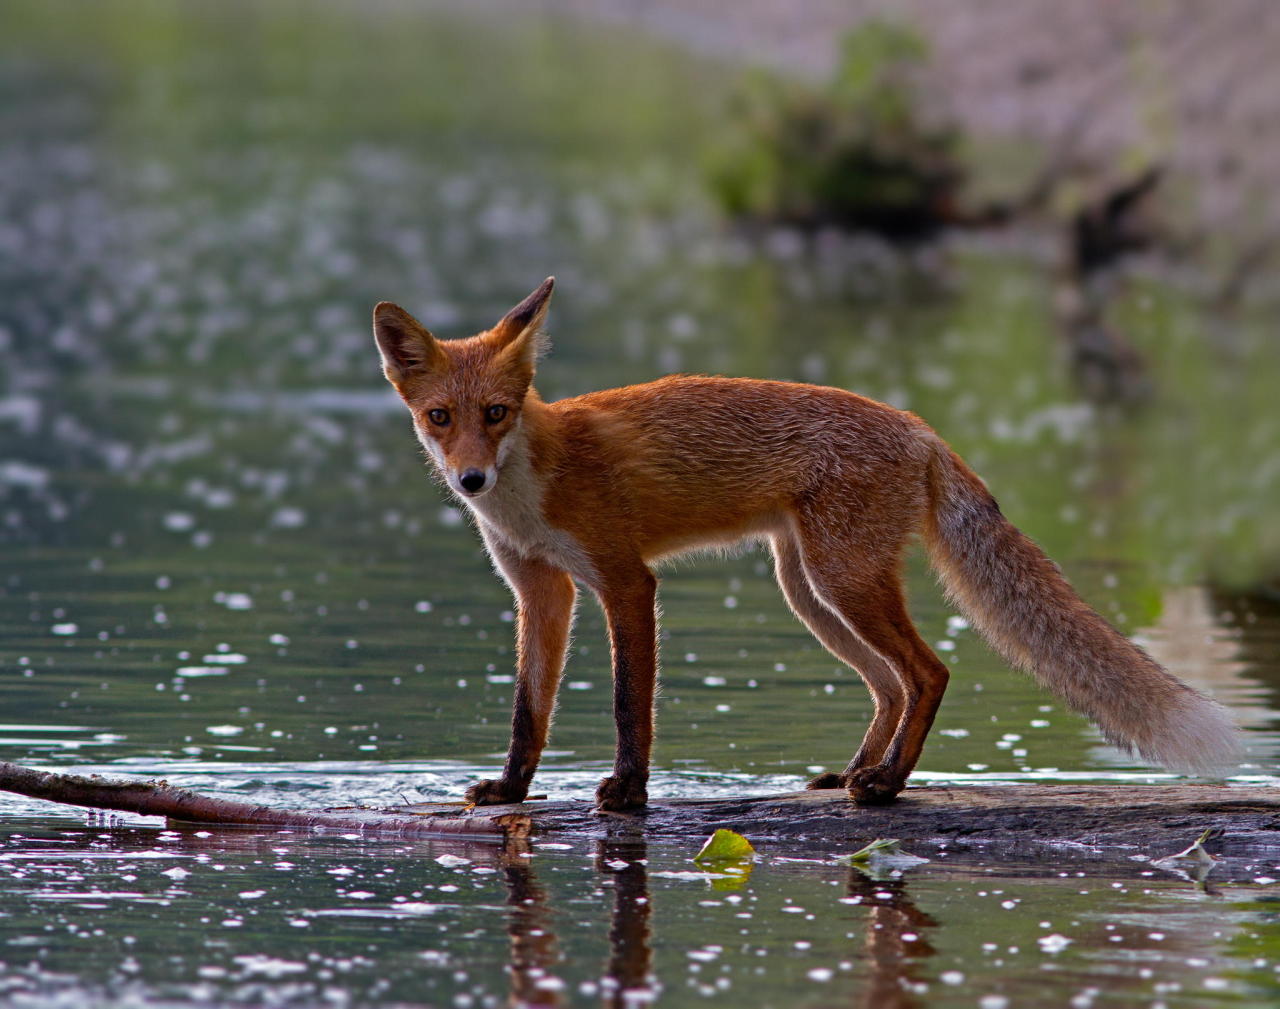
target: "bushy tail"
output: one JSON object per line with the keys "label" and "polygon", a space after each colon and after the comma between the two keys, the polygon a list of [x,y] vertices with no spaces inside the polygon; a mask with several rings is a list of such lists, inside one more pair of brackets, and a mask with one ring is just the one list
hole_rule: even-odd
{"label": "bushy tail", "polygon": [[949,597],[1009,662],[1034,676],[1041,684],[1092,720],[1109,742],[1169,768],[1204,772],[1228,764],[1240,748],[1237,729],[1225,709],[1171,675],[1080,599],[1052,561],[1034,543],[1007,520],[979,478],[939,438],[929,470],[930,507],[923,530],[931,560]]}

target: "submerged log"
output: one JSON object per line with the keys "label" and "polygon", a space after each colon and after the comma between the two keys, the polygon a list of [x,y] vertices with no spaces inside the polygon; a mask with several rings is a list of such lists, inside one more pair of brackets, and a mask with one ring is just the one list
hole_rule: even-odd
{"label": "submerged log", "polygon": [[381,809],[358,807],[318,810],[290,810],[206,796],[160,782],[125,781],[46,772],[0,762],[0,789],[70,805],[166,817],[170,822],[277,829],[337,830],[375,835],[523,838],[532,834],[569,840],[697,841],[722,826],[756,841],[791,842],[846,851],[875,838],[889,837],[959,850],[997,846],[1005,852],[1043,855],[1045,845],[1134,850],[1157,856],[1174,853],[1207,828],[1222,832],[1211,849],[1228,857],[1280,859],[1280,788],[1250,785],[1032,783],[1008,785],[927,785],[910,787],[891,805],[870,807],[854,804],[843,790],[804,791],[772,796],[656,800],[634,813],[600,813],[588,799],[563,799],[467,809],[456,803],[420,803]]}
{"label": "submerged log", "polygon": [[[1151,853],[1164,842],[1172,854],[1204,830],[1214,828],[1224,832],[1212,850],[1229,856],[1280,857],[1280,788],[1252,785],[1027,783],[1003,785],[927,785],[911,787],[886,806],[858,806],[841,790],[802,791],[773,796],[654,800],[642,811],[626,814],[599,814],[588,801],[556,801],[488,808],[490,812],[521,811],[531,815],[534,834],[618,839],[630,834],[650,840],[699,838],[718,828],[729,828],[755,841],[780,840],[841,847],[883,837],[946,843],[953,848],[994,843],[1005,845],[1054,843],[1102,848],[1137,848]],[[430,809],[429,804],[406,809]]]}
{"label": "submerged log", "polygon": [[323,829],[425,837],[441,835],[503,838],[528,836],[531,821],[524,812],[483,810],[476,814],[457,805],[439,805],[430,813],[408,808],[383,810],[354,807],[319,810],[293,810],[213,797],[174,787],[163,781],[133,781],[46,772],[0,761],[0,790],[75,806],[159,816],[181,823],[299,829]]}

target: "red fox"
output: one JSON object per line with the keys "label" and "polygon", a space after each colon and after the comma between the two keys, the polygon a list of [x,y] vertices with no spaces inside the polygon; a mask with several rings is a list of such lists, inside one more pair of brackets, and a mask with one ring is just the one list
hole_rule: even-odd
{"label": "red fox", "polygon": [[949,679],[948,669],[921,639],[908,616],[900,573],[902,555],[918,532],[950,598],[1005,657],[1094,721],[1109,741],[1170,767],[1206,770],[1228,762],[1236,747],[1236,729],[1225,710],[1168,673],[1085,604],[1041,550],[1007,520],[981,480],[919,417],[840,389],[776,381],[678,375],[547,404],[532,387],[536,363],[546,347],[542,329],[554,283],[550,278],[489,330],[467,339],[439,341],[402,308],[384,301],[374,309],[374,331],[385,375],[406,403],[418,438],[447,486],[472,512],[494,565],[517,596],[517,658],[511,743],[502,777],[473,784],[466,797],[478,805],[524,800],[546,741],[581,583],[596,595],[606,615],[611,644],[617,741],[614,767],[595,792],[600,810],[622,810],[646,804],[658,655],[653,562],[684,551],[751,539],[769,542],[779,583],[791,608],[823,645],[862,676],[874,700],[874,715],[859,747],[844,771],[816,776],[809,788],[845,788],[858,803],[887,803],[901,791],[916,764]]}

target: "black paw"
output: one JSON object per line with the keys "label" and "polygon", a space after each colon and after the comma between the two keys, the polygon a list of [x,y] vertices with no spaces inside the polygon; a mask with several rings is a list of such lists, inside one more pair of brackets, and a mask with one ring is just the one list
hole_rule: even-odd
{"label": "black paw", "polygon": [[637,775],[628,776],[611,776],[603,779],[597,789],[596,795],[597,809],[604,811],[621,811],[641,808],[647,804],[647,778]]}
{"label": "black paw", "polygon": [[471,786],[465,793],[465,800],[475,805],[497,805],[522,802],[528,792],[528,786],[511,782],[505,779],[483,780]]}
{"label": "black paw", "polygon": [[860,805],[882,805],[892,802],[905,787],[905,778],[891,768],[876,766],[856,771],[849,775],[846,786],[852,799]]}

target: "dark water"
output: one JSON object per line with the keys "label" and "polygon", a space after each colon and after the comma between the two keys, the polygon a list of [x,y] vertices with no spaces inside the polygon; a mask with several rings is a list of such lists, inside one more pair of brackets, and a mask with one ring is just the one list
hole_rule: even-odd
{"label": "dark water", "polygon": [[[302,806],[456,796],[502,761],[511,691],[511,604],[458,511],[430,482],[401,410],[380,377],[367,321],[374,301],[398,300],[444,337],[484,328],[550,272],[560,280],[539,387],[548,399],[686,369],[840,384],[919,412],[985,475],[1009,516],[1039,540],[1096,607],[1236,713],[1250,740],[1235,780],[1274,781],[1278,769],[1280,412],[1280,350],[1267,319],[1207,317],[1178,289],[1135,282],[1117,316],[1150,361],[1156,399],[1130,414],[1089,405],[1070,384],[1052,326],[1050,273],[1031,256],[962,244],[904,260],[865,240],[738,235],[718,223],[699,189],[699,165],[732,73],[647,42],[534,18],[473,16],[388,2],[376,5],[6,4],[0,46],[0,758],[39,766],[161,777],[206,791]],[[772,852],[734,892],[691,873],[690,851],[411,846],[315,837],[169,834],[141,821],[99,823],[11,796],[0,864],[0,985],[15,1004],[496,1004],[721,1000],[759,1004],[1036,1004],[1036,999],[1195,1005],[1275,997],[1277,866],[1257,865],[1258,882],[1211,893],[1147,867],[930,863],[878,888],[814,852]],[[863,689],[788,616],[759,554],[683,562],[664,576],[664,682],[651,795],[775,792],[847,761],[871,708]],[[913,612],[955,674],[918,780],[1159,779],[996,660],[943,602],[920,563],[912,561]],[[584,606],[540,790],[585,798],[611,759],[607,649],[598,612]],[[1165,854],[1192,840],[1171,835],[1145,854]]]}

